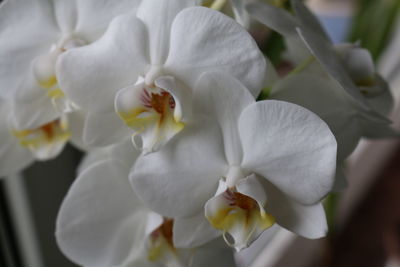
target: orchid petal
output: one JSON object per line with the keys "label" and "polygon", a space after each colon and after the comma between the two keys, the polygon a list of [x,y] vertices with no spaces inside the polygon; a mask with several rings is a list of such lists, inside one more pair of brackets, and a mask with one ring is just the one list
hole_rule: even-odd
{"label": "orchid petal", "polygon": [[253,38],[238,24],[233,20],[213,10],[201,7],[186,8],[176,16],[171,29],[171,41],[169,54],[165,64],[165,68],[172,73],[188,86],[192,88],[199,77],[199,73],[216,70],[228,72],[242,82],[252,93],[254,97],[258,96],[260,89],[264,86],[266,71],[266,63]]}
{"label": "orchid petal", "polygon": [[314,34],[319,36],[328,42],[332,43],[328,35],[324,29],[319,21],[301,1],[295,0],[291,0],[291,4],[293,9],[296,14],[296,17],[302,25],[301,29],[302,28],[306,28],[310,30],[310,32],[314,33]]}
{"label": "orchid petal", "polygon": [[121,164],[125,164],[128,171],[134,163],[139,153],[131,144],[131,139],[127,139],[122,142],[105,147],[91,149],[85,156],[81,161],[77,169],[77,173],[79,174],[87,168],[94,164],[95,164],[101,161],[112,160],[118,160]]}
{"label": "orchid petal", "polygon": [[360,106],[367,110],[369,109],[369,106],[364,98],[348,75],[345,71],[344,65],[340,61],[333,48],[332,44],[328,42],[324,39],[306,29],[301,29],[297,28],[297,31],[300,37],[307,46],[311,52],[321,64],[321,65],[347,93],[358,102]]}
{"label": "orchid petal", "polygon": [[8,99],[12,97],[18,86],[20,86],[28,76],[31,70],[31,61],[38,55],[47,52],[50,48],[50,44],[56,40],[58,32],[52,12],[52,6],[48,1],[38,0],[27,1],[17,0],[10,0],[1,2],[0,11],[0,79],[1,83],[0,96]]}
{"label": "orchid petal", "polygon": [[268,198],[267,212],[271,214],[276,219],[276,223],[290,231],[307,238],[312,239],[320,238],[325,236],[328,229],[324,209],[321,203],[319,203],[312,205],[303,205],[295,201],[266,180],[264,179],[259,179],[264,185]]}
{"label": "orchid petal", "polygon": [[184,218],[175,218],[174,223],[174,234],[173,239],[175,247],[180,248],[192,248],[200,246],[221,235],[220,231],[213,228],[206,219],[203,212],[201,212],[195,216]]}
{"label": "orchid petal", "polygon": [[101,0],[86,0],[84,1],[76,1],[77,6],[78,18],[76,24],[75,31],[78,35],[83,36],[86,40],[90,42],[98,39],[102,35],[112,19],[123,13],[134,12],[137,7],[141,1],[139,0],[121,0],[117,1]]}
{"label": "orchid petal", "polygon": [[162,0],[147,0],[141,2],[137,12],[137,17],[143,21],[149,32],[149,43],[150,47],[149,51],[151,60],[150,61],[152,65],[160,65],[164,63],[168,54],[169,44],[169,35],[172,23],[178,13],[185,8],[194,6],[195,1],[189,0],[170,0],[166,1]]}
{"label": "orchid petal", "polygon": [[67,114],[69,125],[69,129],[71,133],[71,135],[70,142],[77,148],[83,151],[85,151],[89,148],[83,143],[83,131],[86,117],[86,113],[80,110],[72,112],[71,112]]}
{"label": "orchid petal", "polygon": [[155,80],[155,86],[148,86],[141,82],[137,83],[133,86],[122,89],[117,93],[115,100],[115,110],[126,125],[133,129],[135,135],[141,136],[142,140],[142,148],[146,153],[156,151],[184,128],[183,120],[187,120],[190,115],[191,91],[180,84],[177,80],[170,76],[161,76]]}
{"label": "orchid petal", "polygon": [[134,189],[138,196],[154,211],[168,217],[189,217],[200,212],[203,208],[204,204],[214,193],[220,178],[224,175],[227,168],[222,146],[222,142],[218,128],[209,121],[197,119],[198,124],[191,124],[175,138],[159,151],[139,157],[131,171],[130,178]]}
{"label": "orchid petal", "polygon": [[36,128],[26,129],[18,130],[20,129],[13,129],[13,134],[19,141],[20,145],[30,150],[36,159],[41,160],[46,160],[54,158],[59,155],[68,141],[71,135],[68,125],[68,118],[64,115]]}
{"label": "orchid petal", "polygon": [[144,238],[140,233],[144,233],[146,220],[144,217],[148,212],[143,208],[131,189],[126,176],[129,169],[117,161],[99,162],[82,172],[72,186],[62,204],[57,220],[56,234],[58,245],[66,255],[74,262],[87,266],[113,266],[123,263],[129,255],[135,244],[140,245]]}
{"label": "orchid petal", "polygon": [[33,162],[33,157],[28,149],[23,147],[18,143],[18,139],[12,135],[12,131],[9,127],[10,125],[8,121],[9,107],[4,101],[0,101],[0,141],[0,159],[1,157],[0,166],[0,177],[4,177],[15,173],[21,170]]}
{"label": "orchid petal", "polygon": [[83,131],[83,143],[89,147],[102,146],[106,146],[114,144],[124,140],[132,134],[132,130],[125,126],[114,111],[108,112],[96,111],[98,112],[89,112],[87,115]]}
{"label": "orchid petal", "polygon": [[267,100],[255,103],[247,107],[243,112],[239,120],[239,132],[243,147],[244,156],[242,165],[244,169],[250,170],[262,176],[297,201],[306,204],[314,204],[324,197],[331,189],[333,182],[336,160],[336,140],[325,123],[313,113],[299,106],[285,102]]}
{"label": "orchid petal", "polygon": [[188,122],[192,114],[192,91],[188,88],[182,83],[172,76],[161,76],[155,80],[155,85],[160,88],[168,92],[173,96],[175,104],[174,113],[174,117],[175,121],[179,121]]}
{"label": "orchid petal", "polygon": [[365,49],[361,48],[356,45],[352,44],[344,44],[335,46],[335,50],[338,52],[341,57],[350,76],[356,85],[369,84],[373,82],[375,74],[375,69],[372,57],[369,51]]}
{"label": "orchid petal", "polygon": [[318,76],[305,74],[300,74],[288,77],[282,80],[275,85],[271,92],[270,97],[274,99],[286,101],[297,104],[306,108],[315,113],[326,122],[335,136],[338,146],[337,156],[339,161],[343,160],[352,152],[362,136],[362,129],[359,121],[360,119],[359,114],[363,112],[336,89],[337,85],[328,80],[319,78]]}
{"label": "orchid petal", "polygon": [[[205,214],[210,223],[217,229],[222,230],[224,237],[227,233],[233,238],[233,242],[229,244],[238,251],[248,246],[266,229],[274,225],[275,219],[264,211],[265,198],[265,192],[259,192],[262,185],[258,183],[254,175],[243,180],[240,186],[235,189],[229,188],[225,191],[208,200],[205,206]],[[248,191],[251,195],[244,194]],[[252,196],[259,198],[255,200]],[[243,190],[240,193],[239,189]]]}
{"label": "orchid petal", "polygon": [[240,114],[246,107],[255,101],[254,97],[251,94],[242,84],[233,77],[228,74],[221,72],[211,72],[202,75],[195,89],[198,112],[208,114],[212,117],[216,118],[220,126],[223,136],[224,147],[227,160],[230,165],[238,165],[241,163],[243,154],[237,126]]}
{"label": "orchid petal", "polygon": [[[70,99],[81,107],[90,111],[107,110],[114,110],[113,106],[115,94],[118,90],[134,83],[145,67],[147,63],[145,58],[147,54],[146,43],[147,45],[147,35],[146,30],[142,22],[134,16],[120,16],[113,20],[104,36],[96,42],[90,45],[78,48],[72,49],[61,54],[57,62],[56,71],[60,87]],[[92,68],[95,64],[96,68]]]}
{"label": "orchid petal", "polygon": [[47,90],[38,86],[31,75],[29,75],[30,78],[25,80],[23,84],[16,90],[12,101],[13,109],[12,118],[14,126],[18,129],[31,129],[36,128],[51,121],[52,121],[61,116],[61,113],[56,110],[51,100],[47,94]]}
{"label": "orchid petal", "polygon": [[287,11],[281,8],[279,8],[269,4],[259,3],[251,3],[246,5],[246,10],[257,20],[273,30],[287,37],[292,36],[296,34],[295,28],[300,25],[296,18],[291,14]]}
{"label": "orchid petal", "polygon": [[254,174],[251,174],[251,175],[245,178],[240,180],[236,186],[236,188],[238,192],[248,196],[255,200],[258,203],[259,207],[263,209],[267,202],[267,196],[265,191],[264,191],[262,186]]}
{"label": "orchid petal", "polygon": [[245,9],[245,1],[241,0],[231,0],[230,2],[232,6],[233,11],[235,18],[236,21],[241,25],[246,28],[249,28],[250,24],[250,18]]}

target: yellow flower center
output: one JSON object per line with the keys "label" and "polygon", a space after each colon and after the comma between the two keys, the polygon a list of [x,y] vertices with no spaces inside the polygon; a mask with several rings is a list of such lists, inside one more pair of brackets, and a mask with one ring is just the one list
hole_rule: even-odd
{"label": "yellow flower center", "polygon": [[67,123],[65,119],[57,119],[53,121],[33,129],[17,130],[11,131],[14,135],[19,141],[20,145],[29,149],[34,154],[35,158],[40,160],[44,160],[52,158],[58,154],[62,149],[65,144],[69,139],[72,134],[69,132]]}

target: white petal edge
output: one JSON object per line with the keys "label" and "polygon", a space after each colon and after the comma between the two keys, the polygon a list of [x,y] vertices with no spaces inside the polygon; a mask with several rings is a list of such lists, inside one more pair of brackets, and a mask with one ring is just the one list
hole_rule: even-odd
{"label": "white petal edge", "polygon": [[127,178],[128,170],[124,165],[120,165],[117,161],[103,161],[88,168],[79,176],[70,189],[61,206],[57,220],[56,229],[56,237],[58,245],[68,258],[77,263],[89,266],[102,266],[106,267],[124,262],[135,245],[142,245],[147,212],[132,191]]}
{"label": "white petal edge", "polygon": [[299,106],[287,102],[270,100],[253,103],[245,109],[239,120],[239,133],[243,145],[244,157],[242,166],[250,172],[255,172],[271,182],[281,190],[297,201],[304,204],[313,204],[321,200],[332,188],[336,165],[336,141],[328,126],[315,114]]}
{"label": "white petal edge", "polygon": [[220,70],[229,73],[243,83],[252,93],[256,98],[264,85],[266,77],[266,63],[263,56],[254,40],[245,29],[241,27],[238,23],[226,16],[216,11],[202,7],[192,7],[184,10],[177,15],[173,23],[171,30],[171,41],[169,54],[165,64],[167,70],[175,75],[188,86],[193,88],[201,73],[208,71]]}
{"label": "white petal edge", "polygon": [[201,114],[206,114],[212,118],[216,118],[221,129],[223,136],[225,155],[229,164],[232,165],[240,165],[243,155],[238,129],[238,121],[242,112],[246,107],[255,102],[254,98],[247,88],[246,88],[237,80],[232,76],[223,72],[207,72],[201,76],[195,90],[196,111]]}
{"label": "white petal edge", "polygon": [[134,189],[138,196],[154,211],[168,217],[189,217],[202,211],[206,201],[213,196],[218,186],[218,181],[227,172],[227,166],[222,146],[222,142],[218,128],[214,125],[207,121],[198,121],[198,124],[192,124],[186,128],[173,139],[162,149],[156,152],[140,156],[131,171],[130,175],[130,179]]}

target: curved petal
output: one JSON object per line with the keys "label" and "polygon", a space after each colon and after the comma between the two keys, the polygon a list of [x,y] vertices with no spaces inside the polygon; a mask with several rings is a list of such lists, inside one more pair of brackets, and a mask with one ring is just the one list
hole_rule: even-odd
{"label": "curved petal", "polygon": [[252,174],[245,178],[240,180],[236,186],[237,191],[240,193],[250,197],[256,201],[261,209],[266,205],[267,201],[267,196],[260,183],[254,174]]}
{"label": "curved petal", "polygon": [[52,121],[61,116],[61,113],[55,109],[55,107],[47,93],[47,90],[39,87],[30,75],[30,79],[26,79],[22,85],[18,88],[12,101],[13,109],[12,117],[14,126],[18,129],[33,129]]}
{"label": "curved petal", "polygon": [[321,65],[332,77],[363,109],[369,110],[370,108],[368,104],[353,82],[350,78],[350,76],[346,73],[345,68],[333,48],[333,45],[324,39],[312,32],[307,29],[303,29],[297,28],[297,31],[300,37],[307,46],[311,52],[316,58],[320,63]]}
{"label": "curved petal", "polygon": [[139,76],[144,70],[147,64],[147,51],[146,47],[147,43],[147,35],[146,30],[142,22],[134,16],[125,15],[127,16],[120,16],[113,20],[104,36],[93,44],[86,46],[69,50],[61,54],[56,65],[56,72],[60,87],[70,99],[81,107],[89,111],[106,110],[114,110],[114,100],[115,94],[118,90],[136,82]]}
{"label": "curved petal", "polygon": [[250,17],[245,8],[246,1],[238,0],[233,0],[231,1],[230,2],[234,15],[236,21],[245,28],[248,29],[250,25]]}
{"label": "curved petal", "polygon": [[192,114],[192,91],[188,88],[182,83],[173,76],[161,76],[155,80],[155,85],[160,88],[168,92],[173,96],[175,104],[174,111],[174,117],[175,121],[181,121],[185,122],[189,121]]}
{"label": "curved petal", "polygon": [[83,172],[87,168],[94,164],[95,164],[101,161],[112,160],[118,160],[120,164],[125,164],[127,169],[131,168],[139,154],[139,152],[132,146],[130,138],[126,140],[121,142],[117,144],[105,147],[99,148],[95,148],[90,150],[81,161],[78,167],[76,172],[78,175]]}
{"label": "curved petal", "polygon": [[140,0],[121,0],[117,1],[101,0],[88,0],[84,1],[76,1],[78,14],[77,17],[78,18],[76,23],[75,32],[79,35],[84,37],[87,41],[91,42],[97,39],[104,33],[112,19],[121,14],[131,12],[133,13],[140,3]]}
{"label": "curved petal", "polygon": [[178,13],[184,9],[195,5],[195,0],[171,0],[167,1],[161,0],[147,0],[141,2],[137,12],[137,17],[143,21],[149,31],[150,59],[151,65],[162,65],[165,61],[168,54],[170,32],[172,23]]}
{"label": "curved petal", "polygon": [[61,152],[65,146],[69,139],[71,134],[69,130],[67,117],[64,115],[54,120],[44,124],[36,128],[26,129],[18,130],[20,129],[13,129],[13,135],[18,139],[20,144],[31,151],[34,156],[37,160],[47,160],[52,159],[58,156]]}
{"label": "curved petal", "polygon": [[[183,118],[187,121],[188,111],[191,107],[191,91],[183,86],[171,76],[161,76],[155,80],[155,86],[148,86],[140,82],[132,86],[124,88],[118,91],[115,100],[115,110],[123,122],[129,127],[133,129],[134,135],[140,135],[142,142],[142,149],[147,153],[156,151],[167,143],[172,138],[184,128]],[[183,111],[186,111],[185,115]]]}
{"label": "curved petal", "polygon": [[307,238],[314,239],[323,237],[326,235],[328,228],[324,209],[321,203],[319,203],[312,205],[303,205],[295,201],[283,193],[277,188],[266,180],[262,178],[258,180],[263,183],[268,196],[267,212],[273,215],[279,225],[297,234]]}
{"label": "curved petal", "polygon": [[211,71],[218,70],[227,72],[242,82],[252,93],[254,97],[257,97],[265,82],[266,68],[266,63],[253,38],[238,23],[226,16],[216,11],[202,7],[192,7],[184,10],[177,15],[173,23],[171,30],[171,38],[169,54],[165,64],[166,69],[178,77],[182,81],[191,88],[193,88],[201,73],[207,71]]}
{"label": "curved petal", "polygon": [[353,44],[344,44],[340,45],[336,45],[334,50],[338,51],[350,76],[356,85],[367,83],[367,84],[374,80],[375,73],[375,68],[373,60],[370,52],[366,49],[361,48],[357,45]]}
{"label": "curved petal", "polygon": [[69,123],[69,127],[71,134],[70,142],[77,148],[83,151],[87,151],[88,149],[86,146],[83,142],[83,131],[86,118],[87,114],[83,111],[82,110],[78,110],[67,114],[68,121]]}
{"label": "curved petal", "polygon": [[2,178],[16,173],[22,170],[28,166],[33,163],[34,159],[30,151],[19,144],[17,139],[11,134],[9,130],[2,127],[0,130],[0,137],[1,141],[0,150],[0,178]]}
{"label": "curved petal", "polygon": [[56,229],[57,243],[65,255],[73,261],[81,265],[90,266],[102,266],[106,267],[113,266],[123,263],[134,247],[141,246],[144,238],[147,211],[143,207],[132,191],[127,178],[128,169],[117,161],[105,161],[92,166],[80,174],[70,189],[61,206],[57,220]]}
{"label": "curved petal", "polygon": [[[271,215],[266,213],[264,209],[266,198],[266,194],[261,185],[257,180],[254,174],[240,181],[235,188],[227,188],[223,193],[218,193],[206,203],[205,208],[205,216],[213,227],[222,231],[227,243],[239,251],[249,246],[252,242],[256,240],[261,233],[275,223],[275,219]],[[231,236],[233,242],[228,241],[226,237],[227,232]],[[220,181],[220,188],[223,187],[221,183],[225,183]]]}
{"label": "curved petal", "polygon": [[274,99],[286,101],[297,104],[310,110],[315,113],[327,123],[336,138],[338,146],[338,157],[339,161],[344,160],[354,149],[362,135],[361,126],[359,122],[359,114],[364,112],[359,110],[346,98],[336,89],[337,85],[325,79],[322,79],[315,75],[300,74],[291,76],[284,79],[277,83],[270,93],[270,97]]}
{"label": "curved petal", "polygon": [[261,3],[251,3],[246,5],[246,10],[256,19],[263,24],[286,37],[292,36],[296,34],[295,28],[300,25],[296,18],[291,14],[287,11],[282,8],[279,8],[269,4]]}
{"label": "curved petal", "polygon": [[221,72],[208,72],[202,75],[195,89],[195,99],[197,112],[216,118],[220,126],[223,136],[224,147],[227,160],[230,165],[240,165],[243,155],[237,126],[240,114],[249,105],[255,102],[254,98],[248,90],[237,80],[228,74]]}
{"label": "curved petal", "polygon": [[300,1],[295,0],[291,0],[291,5],[293,9],[296,14],[296,18],[298,19],[301,24],[301,28],[305,28],[308,29],[316,35],[331,43],[331,40],[319,21],[305,5]]}
{"label": "curved petal", "polygon": [[36,56],[49,51],[51,46],[56,40],[58,36],[58,30],[54,18],[52,7],[49,1],[39,0],[26,1],[22,0],[10,0],[1,2],[0,11],[0,97],[11,98],[21,83],[28,78],[31,70],[31,62]]}
{"label": "curved petal", "polygon": [[200,246],[205,244],[211,240],[221,235],[220,231],[213,228],[206,219],[203,211],[192,217],[182,218],[175,218],[174,223],[174,227],[173,231],[174,233],[173,240],[175,248],[192,248]]}
{"label": "curved petal", "polygon": [[201,212],[206,201],[213,196],[218,185],[218,180],[224,175],[227,168],[222,146],[222,141],[217,127],[207,120],[201,121],[199,119],[198,124],[188,126],[185,130],[180,133],[159,151],[139,157],[131,171],[130,178],[134,189],[138,196],[154,211],[168,217],[188,217]]}
{"label": "curved petal", "polygon": [[9,127],[8,117],[9,111],[8,105],[2,100],[0,103],[0,154],[0,177],[4,177],[15,173],[21,170],[26,167],[34,161],[33,157],[28,149],[23,147],[19,144],[18,139],[13,135],[11,130]]}
{"label": "curved petal", "polygon": [[285,102],[268,100],[255,103],[247,107],[243,112],[239,120],[239,133],[243,145],[244,157],[242,166],[249,171],[259,174],[270,181],[285,193],[297,201],[304,204],[314,204],[324,197],[332,188],[336,164],[336,140],[325,123],[313,113],[299,106]]}
{"label": "curved petal", "polygon": [[106,146],[121,142],[132,135],[132,130],[125,126],[118,116],[114,111],[108,112],[97,111],[88,113],[85,122],[83,132],[83,142],[86,146],[93,147],[99,147]]}

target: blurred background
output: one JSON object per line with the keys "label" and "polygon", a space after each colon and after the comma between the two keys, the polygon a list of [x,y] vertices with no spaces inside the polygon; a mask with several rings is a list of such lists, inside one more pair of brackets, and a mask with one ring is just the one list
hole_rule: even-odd
{"label": "blurred background", "polygon": [[[250,249],[246,249],[238,255],[238,263],[243,267],[316,267],[320,266],[333,267],[400,267],[400,144],[398,140],[362,140],[348,162],[349,187],[345,192],[329,196],[326,201],[327,213],[330,224],[330,232],[328,237],[320,240],[306,240],[283,230],[272,234],[267,231]],[[69,146],[58,159],[47,162],[35,164],[17,176],[0,180],[0,267],[68,267],[75,266],[64,257],[58,249],[54,239],[55,219],[61,202],[75,176],[75,169],[82,156],[80,152]],[[370,50],[381,74],[389,81],[396,102],[396,106],[391,117],[398,130],[400,126],[400,0],[311,0],[306,2],[317,15],[335,42],[353,42],[360,41],[361,46]]]}

